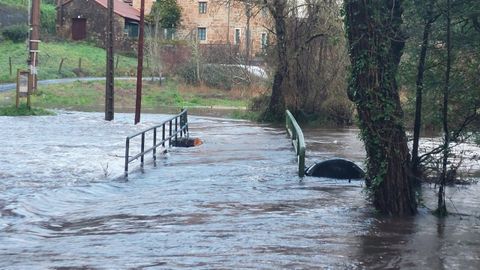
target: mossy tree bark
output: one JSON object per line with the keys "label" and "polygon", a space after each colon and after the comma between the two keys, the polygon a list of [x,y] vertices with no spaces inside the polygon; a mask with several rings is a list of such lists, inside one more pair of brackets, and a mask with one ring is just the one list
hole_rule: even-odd
{"label": "mossy tree bark", "polygon": [[401,0],[345,0],[344,5],[348,41],[351,64],[351,78],[348,93],[350,99],[356,104],[361,132],[367,155],[367,182],[373,198],[374,205],[381,213],[398,216],[412,215],[416,213],[416,200],[410,177],[409,156],[406,136],[403,124],[403,113],[400,103],[396,78],[398,67],[403,51],[405,39],[401,30],[402,20]]}

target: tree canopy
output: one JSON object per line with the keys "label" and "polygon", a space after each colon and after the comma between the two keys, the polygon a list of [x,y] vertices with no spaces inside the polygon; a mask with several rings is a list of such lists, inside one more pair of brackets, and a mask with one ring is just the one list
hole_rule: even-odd
{"label": "tree canopy", "polygon": [[151,13],[147,17],[147,21],[151,23],[158,23],[164,28],[176,28],[180,25],[181,21],[181,7],[178,5],[176,0],[157,0],[152,7]]}

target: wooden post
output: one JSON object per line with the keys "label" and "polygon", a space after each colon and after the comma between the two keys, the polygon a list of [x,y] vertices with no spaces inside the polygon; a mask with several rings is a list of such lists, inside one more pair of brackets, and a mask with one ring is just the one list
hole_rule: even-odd
{"label": "wooden post", "polygon": [[106,76],[105,106],[105,120],[110,121],[114,119],[114,47],[113,43],[114,39],[114,27],[113,23],[114,15],[114,0],[108,0],[108,9],[107,32],[107,40],[106,44],[107,50]]}
{"label": "wooden post", "polygon": [[30,97],[32,93],[32,89],[29,88],[28,90],[27,97],[27,107],[30,111],[31,109],[31,99]]}
{"label": "wooden post", "polygon": [[35,92],[37,85],[37,73],[38,57],[40,37],[40,8],[41,0],[32,0],[31,13],[30,24],[31,22],[30,45],[29,43],[30,55],[29,62],[30,66],[31,92]]}
{"label": "wooden post", "polygon": [[82,58],[81,57],[79,58],[78,67],[79,71],[83,70],[82,69]]}
{"label": "wooden post", "polygon": [[65,58],[61,58],[60,64],[59,65],[58,74],[61,74],[61,72],[64,60],[65,60]]}
{"label": "wooden post", "polygon": [[12,60],[10,56],[9,59],[9,70],[10,78],[13,74],[12,65]]}
{"label": "wooden post", "polygon": [[20,80],[20,69],[17,69],[16,87],[16,107],[18,110],[19,104],[19,96],[20,88],[19,90],[20,84],[19,86]]}
{"label": "wooden post", "polygon": [[136,95],[135,118],[134,123],[136,124],[140,122],[141,107],[142,87],[143,58],[144,36],[144,18],[145,0],[141,0],[140,16],[140,20],[139,27],[140,27],[138,43],[138,57],[137,74]]}

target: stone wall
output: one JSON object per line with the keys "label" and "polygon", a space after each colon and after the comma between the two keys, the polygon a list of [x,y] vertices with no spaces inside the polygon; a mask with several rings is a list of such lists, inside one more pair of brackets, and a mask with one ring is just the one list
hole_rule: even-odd
{"label": "stone wall", "polygon": [[[190,40],[196,37],[198,27],[205,27],[207,30],[207,40],[200,42],[203,44],[230,44],[239,46],[241,53],[245,54],[246,42],[247,18],[245,14],[245,8],[244,4],[233,1],[230,10],[225,3],[227,1],[211,0],[177,0],[178,5],[182,8],[182,19],[181,26],[177,31],[177,38],[182,39]],[[251,56],[262,53],[261,40],[262,33],[269,35],[265,26],[270,24],[269,16],[260,10],[253,10],[252,14],[257,14],[250,21],[250,29],[251,37],[250,46]],[[207,2],[207,13],[203,14],[199,13],[199,2]],[[147,15],[156,0],[146,0],[145,5]],[[239,45],[234,43],[235,28],[240,30],[240,40]],[[140,0],[133,0],[133,7],[140,8]]]}
{"label": "stone wall", "polygon": [[[230,8],[225,4],[220,1],[202,0],[177,0],[182,9],[182,26],[179,33],[185,37],[191,37],[195,35],[198,27],[205,27],[207,30],[207,40],[202,43],[211,44],[231,44],[239,45],[241,52],[245,53],[246,45],[247,18],[245,14],[245,7],[243,3],[233,2]],[[257,15],[250,19],[250,33],[251,38],[250,43],[251,55],[260,54],[262,50],[261,45],[261,37],[262,33],[269,34],[265,26],[268,25],[268,17],[265,12],[254,10],[252,13]],[[199,11],[199,2],[207,2],[207,13],[202,15]],[[235,29],[240,29],[240,44],[235,44]]]}

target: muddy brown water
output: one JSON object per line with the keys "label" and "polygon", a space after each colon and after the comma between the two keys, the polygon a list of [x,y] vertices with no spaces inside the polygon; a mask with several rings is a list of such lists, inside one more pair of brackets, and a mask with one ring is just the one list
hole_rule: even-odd
{"label": "muddy brown water", "polygon": [[[0,117],[2,145],[0,151],[0,269],[301,269],[480,269],[480,252],[479,185],[448,189],[450,209],[457,213],[445,219],[437,219],[428,212],[434,207],[433,186],[424,186],[424,205],[416,217],[402,219],[378,217],[368,202],[361,182],[347,182],[305,177],[302,181],[296,175],[296,161],[289,142],[283,129],[248,122],[204,117],[189,117],[192,136],[203,138],[204,144],[197,148],[174,149],[158,158],[155,166],[148,157],[143,174],[138,168],[138,163],[131,164],[133,169],[127,182],[121,179],[125,136],[166,119],[165,115],[145,115],[141,126],[133,126],[133,114],[117,114],[114,122],[104,122],[100,113],[61,112],[56,116],[34,117]],[[307,164],[334,156],[348,158],[362,165],[364,154],[355,129],[327,130],[305,130],[307,141]]]}

